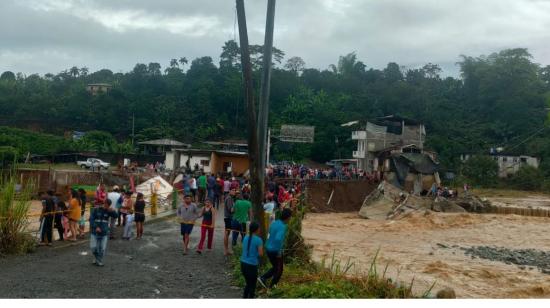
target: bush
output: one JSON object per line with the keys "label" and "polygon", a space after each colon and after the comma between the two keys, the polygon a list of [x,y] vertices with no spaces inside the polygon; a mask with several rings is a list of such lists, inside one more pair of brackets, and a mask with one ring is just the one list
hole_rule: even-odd
{"label": "bush", "polygon": [[497,182],[498,178],[498,164],[492,157],[488,156],[474,156],[463,163],[462,168],[462,175],[471,181],[471,183],[475,185],[479,185],[485,187],[490,187],[494,186]]}
{"label": "bush", "polygon": [[13,171],[0,180],[0,254],[26,253],[34,246],[34,242],[32,238],[29,234],[25,233],[28,222],[28,214],[33,188],[32,183],[27,183],[22,191],[16,193],[16,186],[17,182]]}
{"label": "bush", "polygon": [[520,167],[519,171],[510,178],[510,182],[516,189],[525,190],[531,190],[529,191],[539,190],[543,187],[544,177],[540,170],[534,167],[525,165],[525,166]]}
{"label": "bush", "polygon": [[14,147],[10,146],[0,146],[0,167],[4,167],[9,165],[15,161],[17,156],[17,151]]}

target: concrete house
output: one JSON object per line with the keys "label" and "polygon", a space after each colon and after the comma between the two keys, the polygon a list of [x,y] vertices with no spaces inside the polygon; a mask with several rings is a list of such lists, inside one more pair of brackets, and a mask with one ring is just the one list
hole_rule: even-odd
{"label": "concrete house", "polygon": [[[499,153],[495,152],[489,155],[497,162],[499,170],[498,171],[498,176],[501,178],[505,178],[518,172],[522,166],[530,166],[538,169],[540,162],[540,158],[524,155],[512,155],[504,153]],[[460,158],[462,162],[467,162],[467,160],[473,156],[472,154],[462,154]]]}
{"label": "concrete house", "polygon": [[245,174],[249,169],[249,159],[247,149],[247,144],[242,142],[225,142],[206,142],[204,143],[214,148],[204,149],[178,148],[174,148],[170,151],[166,152],[166,168],[170,170],[177,170],[183,168],[192,171],[198,170],[214,174],[232,174],[236,176]]}
{"label": "concrete house", "polygon": [[358,168],[370,172],[376,171],[376,166],[378,166],[377,158],[377,154],[382,151],[392,147],[413,145],[421,151],[423,150],[426,133],[424,125],[414,120],[392,115],[388,116],[382,117],[367,121],[360,129],[352,132],[352,140],[357,140],[357,150],[353,152],[353,158],[357,158]]}
{"label": "concrete house", "polygon": [[85,89],[93,95],[96,95],[100,93],[105,93],[111,90],[112,89],[112,85],[104,83],[99,83],[95,84],[88,84]]}

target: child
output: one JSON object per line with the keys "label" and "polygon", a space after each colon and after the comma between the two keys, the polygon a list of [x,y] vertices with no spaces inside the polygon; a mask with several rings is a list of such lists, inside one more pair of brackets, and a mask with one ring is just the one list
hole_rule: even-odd
{"label": "child", "polygon": [[123,239],[130,240],[131,237],[133,232],[132,231],[132,223],[134,220],[134,212],[131,208],[127,213],[126,218],[126,223],[124,226],[124,228]]}
{"label": "child", "polygon": [[255,294],[256,285],[258,277],[258,269],[259,259],[263,254],[263,240],[258,236],[259,230],[259,224],[253,221],[250,225],[250,233],[243,239],[242,254],[240,259],[241,263],[241,271],[245,279],[246,283],[243,295],[243,298],[254,298]]}
{"label": "child", "polygon": [[63,236],[64,240],[69,238],[68,234],[70,230],[69,218],[68,217],[69,213],[68,212],[68,208],[65,203],[65,202],[60,201],[58,204],[58,211],[61,211],[61,224],[63,228]]}

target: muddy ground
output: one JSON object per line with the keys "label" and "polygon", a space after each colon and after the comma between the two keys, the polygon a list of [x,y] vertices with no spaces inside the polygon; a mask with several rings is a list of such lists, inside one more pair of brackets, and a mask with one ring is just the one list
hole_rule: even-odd
{"label": "muddy ground", "polygon": [[[93,258],[89,249],[89,241],[82,240],[75,245],[66,247],[66,243],[56,242],[53,247],[39,247],[36,252],[25,256],[0,258],[0,298],[238,298],[242,291],[231,283],[229,263],[223,255],[223,230],[217,228],[214,237],[214,248],[212,252],[205,252],[201,255],[194,254],[182,255],[181,240],[178,223],[172,219],[162,221],[145,225],[144,239],[126,241],[119,239],[109,241],[105,261],[105,266],[101,268],[92,265]],[[200,229],[195,226],[191,238],[191,247],[196,247],[200,237]],[[122,233],[120,228],[116,233]]]}
{"label": "muddy ground", "polygon": [[[525,298],[529,297],[546,298],[550,297],[550,275],[544,272],[548,261],[539,259],[550,256],[550,245],[548,229],[550,218],[509,215],[461,213],[424,213],[417,212],[403,219],[394,221],[382,220],[369,220],[361,218],[355,213],[309,213],[303,223],[303,234],[307,243],[314,246],[313,258],[318,261],[326,258],[329,264],[333,254],[344,263],[349,259],[356,265],[352,271],[362,273],[367,271],[377,250],[379,249],[378,270],[383,272],[385,264],[389,265],[387,276],[409,283],[414,279],[413,290],[420,295],[435,282],[435,291],[448,287],[454,288],[458,298]],[[490,248],[477,252],[480,246]]]}
{"label": "muddy ground", "polygon": [[[372,192],[378,185],[367,181],[318,181],[312,180],[307,182],[307,203],[311,211],[320,213],[331,212],[357,212],[361,207],[366,196]],[[332,200],[330,197],[332,193]]]}

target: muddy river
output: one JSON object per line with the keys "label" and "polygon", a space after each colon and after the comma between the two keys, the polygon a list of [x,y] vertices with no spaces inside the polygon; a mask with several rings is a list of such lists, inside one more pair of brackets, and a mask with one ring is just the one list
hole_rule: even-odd
{"label": "muddy river", "polygon": [[499,261],[493,261],[464,254],[463,248],[478,246],[500,247],[514,249],[533,249],[550,252],[550,218],[532,217],[513,215],[485,214],[417,213],[398,221],[374,220],[362,219],[354,213],[337,213],[317,214],[309,213],[304,221],[303,234],[307,243],[314,246],[313,258],[320,262],[324,257],[328,262],[334,253],[343,263],[350,258],[355,265],[353,271],[359,273],[367,271],[377,250],[380,249],[378,267],[381,272],[388,263],[388,276],[401,281],[410,283],[414,279],[413,290],[420,294],[427,289],[435,282],[434,292],[448,286],[453,288],[458,298],[550,298],[550,274],[546,274],[536,267],[520,266]]}

